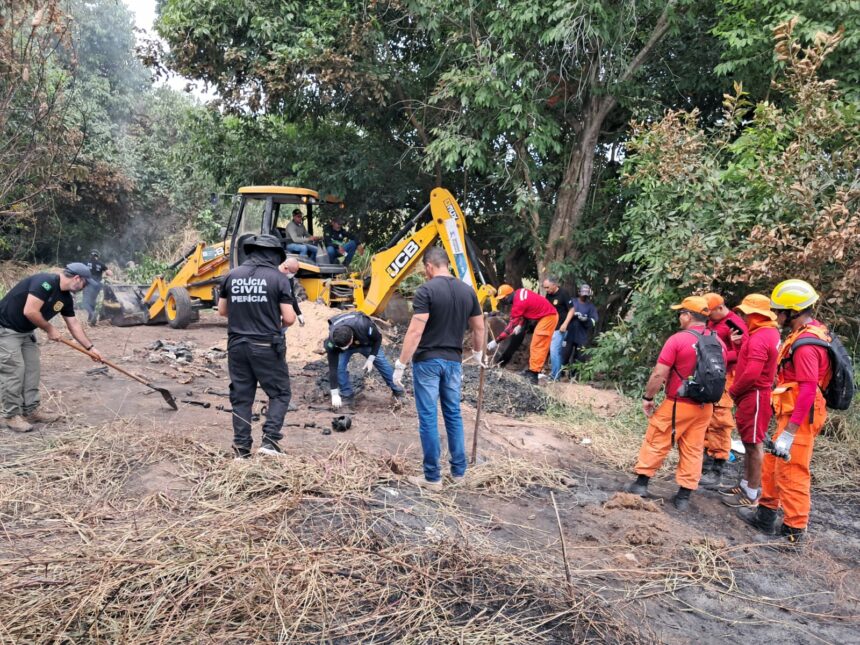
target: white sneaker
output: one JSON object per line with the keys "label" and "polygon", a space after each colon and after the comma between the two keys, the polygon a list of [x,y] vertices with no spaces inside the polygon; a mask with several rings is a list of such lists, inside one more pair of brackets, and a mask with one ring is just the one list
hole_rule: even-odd
{"label": "white sneaker", "polygon": [[434,482],[426,480],[422,474],[418,476],[408,476],[407,481],[420,488],[424,488],[431,491],[441,491],[443,487],[443,484],[441,480]]}

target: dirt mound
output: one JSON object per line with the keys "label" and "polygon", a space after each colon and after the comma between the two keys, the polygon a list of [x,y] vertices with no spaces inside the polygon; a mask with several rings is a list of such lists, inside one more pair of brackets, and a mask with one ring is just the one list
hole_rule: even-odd
{"label": "dirt mound", "polygon": [[[486,371],[484,389],[483,409],[517,418],[546,411],[548,400],[542,389],[527,382],[523,377],[505,370],[493,368]],[[474,406],[477,404],[480,370],[474,363],[468,363],[463,365],[463,382],[462,393],[464,401]]]}
{"label": "dirt mound", "polygon": [[557,382],[546,385],[546,391],[549,396],[571,407],[588,407],[604,416],[613,416],[626,407],[626,401],[616,390],[599,389],[585,384]]}
{"label": "dirt mound", "polygon": [[301,365],[311,361],[317,360],[324,354],[323,343],[328,335],[328,320],[340,312],[325,305],[308,301],[299,303],[306,323],[303,327],[297,322],[287,330],[287,360],[290,365],[294,363]]}
{"label": "dirt mound", "polygon": [[660,512],[659,508],[654,502],[633,494],[624,492],[616,492],[604,505],[604,509],[622,509],[643,510],[651,512]]}

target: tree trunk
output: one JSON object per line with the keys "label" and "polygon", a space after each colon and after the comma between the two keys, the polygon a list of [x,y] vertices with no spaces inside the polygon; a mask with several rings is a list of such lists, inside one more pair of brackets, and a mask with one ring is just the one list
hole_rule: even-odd
{"label": "tree trunk", "polygon": [[613,97],[604,96],[599,98],[590,98],[585,105],[579,133],[568,161],[562,183],[559,188],[557,201],[543,258],[538,265],[539,276],[541,280],[550,270],[552,263],[557,262],[574,263],[578,258],[578,251],[573,243],[571,236],[581,222],[591,185],[594,168],[594,158],[602,125],[607,115],[617,102]]}
{"label": "tree trunk", "polygon": [[504,279],[506,283],[517,289],[522,287],[522,277],[529,264],[529,256],[525,249],[521,248],[514,248],[505,255],[504,262]]}

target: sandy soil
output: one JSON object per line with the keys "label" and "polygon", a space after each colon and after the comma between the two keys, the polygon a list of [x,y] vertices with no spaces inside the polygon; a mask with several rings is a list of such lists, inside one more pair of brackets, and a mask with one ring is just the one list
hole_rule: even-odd
{"label": "sandy soil", "polygon": [[[480,422],[479,462],[512,456],[562,469],[570,475],[569,489],[556,493],[573,577],[589,578],[604,597],[619,603],[620,610],[640,621],[643,631],[666,643],[720,643],[756,640],[799,643],[858,643],[858,610],[860,522],[856,495],[839,498],[816,498],[810,544],[799,554],[773,548],[766,539],[753,533],[710,493],[696,493],[691,511],[683,516],[666,504],[676,488],[670,477],[657,477],[649,501],[617,492],[631,476],[596,464],[590,449],[559,433],[551,424],[484,409]],[[65,412],[65,420],[23,436],[1,430],[0,467],[11,462],[32,442],[58,435],[72,427],[99,426],[122,418],[129,428],[195,438],[222,451],[226,463],[231,441],[230,414],[216,408],[229,406],[226,358],[214,348],[224,347],[225,322],[206,312],[199,322],[180,332],[164,327],[112,328],[104,325],[87,331],[98,347],[120,365],[172,391],[178,400],[210,403],[207,409],[183,402],[175,413],[146,388],[115,373],[86,374],[97,365],[66,347],[42,345],[44,407]],[[297,412],[288,414],[284,445],[287,451],[329,453],[341,442],[352,442],[374,455],[386,455],[416,473],[421,455],[412,400],[398,409],[377,373],[362,384],[350,432],[323,435],[320,430],[331,423],[321,344],[330,310],[307,303],[308,325],[288,332],[288,357]],[[484,519],[499,549],[556,553],[562,569],[555,515],[547,489],[537,489],[513,499],[457,491],[442,493],[454,503]],[[587,406],[600,415],[611,416],[618,394],[585,386],[558,383],[549,387],[551,395],[575,407]],[[142,497],[177,485],[176,465],[168,461],[151,464],[134,477],[132,489]],[[192,362],[179,364],[163,350],[146,349],[158,340],[192,347]],[[466,402],[464,414],[468,447],[475,427],[475,409]],[[11,537],[0,536],[0,554],[11,547]],[[257,409],[266,403],[261,391]],[[358,378],[360,360],[352,366]]]}

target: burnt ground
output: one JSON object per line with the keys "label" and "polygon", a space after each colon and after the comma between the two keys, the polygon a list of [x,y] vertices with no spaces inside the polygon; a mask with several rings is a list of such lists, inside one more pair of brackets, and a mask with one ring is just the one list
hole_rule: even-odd
{"label": "burnt ground", "polygon": [[[586,588],[598,594],[641,630],[642,638],[668,643],[715,643],[761,640],[798,643],[860,643],[858,592],[860,588],[860,499],[855,491],[814,499],[809,543],[800,551],[787,551],[745,527],[711,492],[696,493],[690,513],[680,514],[667,503],[675,488],[670,473],[662,472],[651,485],[655,498],[644,500],[617,492],[631,476],[598,463],[592,451],[538,416],[522,416],[547,409],[544,388],[533,388],[513,373],[494,370],[488,374],[480,434],[479,463],[492,463],[513,457],[543,468],[560,469],[569,477],[554,492],[562,522],[571,573],[577,589]],[[87,331],[101,350],[125,368],[170,389],[177,398],[209,402],[208,410],[182,402],[179,411],[168,410],[158,395],[114,372],[86,374],[97,365],[69,349],[51,344],[42,347],[44,406],[65,413],[65,420],[22,436],[1,429],[0,468],[19,465],[67,432],[99,428],[120,422],[130,435],[151,433],[172,438],[188,438],[212,448],[211,459],[229,464],[230,415],[215,408],[228,405],[226,363],[222,351],[226,326],[216,316],[204,313],[201,321],[180,332],[163,327],[97,328]],[[397,408],[378,376],[362,379],[359,360],[353,360],[354,381],[360,387],[349,432],[323,435],[320,430],[331,423],[324,360],[295,361],[287,344],[296,412],[288,414],[283,447],[291,454],[329,455],[344,442],[401,466],[393,469],[417,473],[421,456],[413,403]],[[563,581],[559,536],[548,487],[524,484],[516,493],[447,488],[438,498],[470,515],[498,551],[552,559]],[[165,459],[134,472],[130,494],[142,497],[183,487],[177,464]],[[26,556],[25,525],[16,520],[4,523],[0,538],[0,564]],[[469,367],[465,375],[464,412],[468,447],[474,427],[477,369]],[[176,361],[177,352],[146,349],[158,340],[190,350],[191,362]],[[378,491],[383,496],[393,489],[411,501],[416,491],[396,480]],[[63,539],[78,540],[74,530]],[[266,403],[262,391],[257,408]]]}

